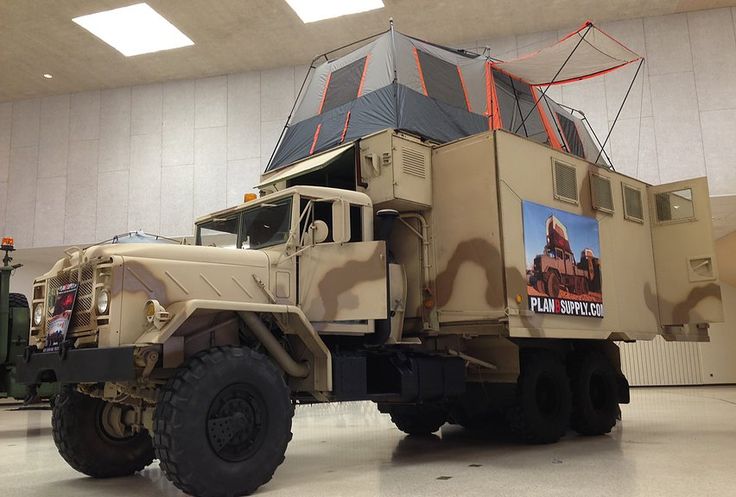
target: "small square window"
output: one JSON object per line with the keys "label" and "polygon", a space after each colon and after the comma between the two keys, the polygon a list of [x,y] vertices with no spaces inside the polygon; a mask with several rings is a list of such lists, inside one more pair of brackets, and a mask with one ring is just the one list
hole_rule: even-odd
{"label": "small square window", "polygon": [[613,197],[610,179],[599,174],[591,173],[590,176],[592,207],[597,210],[609,213],[614,213]]}
{"label": "small square window", "polygon": [[553,159],[553,171],[554,195],[555,199],[575,204],[578,204],[578,192],[576,175],[576,171],[575,167],[558,161]]}
{"label": "small square window", "polygon": [[624,205],[624,218],[628,220],[643,223],[644,221],[643,210],[642,193],[640,189],[626,184],[622,184]]}
{"label": "small square window", "polygon": [[693,220],[695,216],[692,192],[690,188],[683,189],[660,193],[655,194],[655,200],[657,221],[661,223],[666,222],[675,222]]}

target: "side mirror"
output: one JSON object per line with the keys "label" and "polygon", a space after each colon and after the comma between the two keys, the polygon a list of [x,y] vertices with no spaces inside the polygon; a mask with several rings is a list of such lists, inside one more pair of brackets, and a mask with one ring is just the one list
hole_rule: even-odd
{"label": "side mirror", "polygon": [[324,242],[328,237],[329,233],[329,229],[327,225],[324,221],[320,220],[315,220],[310,226],[311,239],[313,244],[318,244]]}
{"label": "side mirror", "polygon": [[332,203],[333,230],[333,240],[337,243],[345,243],[350,241],[351,237],[350,219],[349,210],[350,206],[349,203],[341,199],[339,199]]}

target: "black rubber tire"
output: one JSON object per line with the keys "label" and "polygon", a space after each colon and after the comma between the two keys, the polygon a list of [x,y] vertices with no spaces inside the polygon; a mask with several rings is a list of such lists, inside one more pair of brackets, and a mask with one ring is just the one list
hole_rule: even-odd
{"label": "black rubber tire", "polygon": [[[276,469],[283,461],[287,446],[292,437],[291,427],[294,410],[283,374],[268,357],[246,348],[232,347],[215,347],[191,357],[176,373],[160,391],[154,419],[154,445],[162,470],[173,484],[187,494],[204,497],[248,495],[271,479]],[[217,431],[213,420],[227,426]],[[232,439],[245,440],[233,449]],[[233,456],[225,451],[232,451],[243,451]]]}
{"label": "black rubber tire", "polygon": [[529,351],[522,354],[521,361],[521,373],[517,383],[517,403],[507,411],[507,421],[512,431],[526,443],[544,444],[557,442],[566,432],[569,424],[571,409],[571,395],[568,376],[562,361],[553,354],[545,351]]}
{"label": "black rubber tire", "polygon": [[71,467],[80,472],[95,478],[107,478],[127,476],[143,469],[154,460],[154,452],[150,435],[144,430],[130,437],[122,439],[112,437],[102,428],[101,417],[106,401],[84,395],[66,385],[56,397],[52,407],[52,432],[54,441],[60,454]]}
{"label": "black rubber tire", "polygon": [[27,298],[24,294],[18,293],[9,293],[9,308],[27,308],[28,310],[29,306]]}
{"label": "black rubber tire", "polygon": [[546,275],[546,285],[547,295],[555,298],[559,297],[560,291],[560,278],[555,272],[551,271]]}
{"label": "black rubber tire", "polygon": [[589,351],[576,354],[570,361],[570,371],[573,406],[571,416],[571,428],[582,435],[590,436],[601,435],[609,433],[616,423],[619,415],[617,373],[608,359],[601,353],[597,351]]}
{"label": "black rubber tire", "polygon": [[426,436],[436,432],[447,422],[448,416],[447,410],[443,407],[432,404],[418,404],[416,405],[399,405],[391,406],[388,411],[392,421],[399,430],[409,435],[418,436]]}

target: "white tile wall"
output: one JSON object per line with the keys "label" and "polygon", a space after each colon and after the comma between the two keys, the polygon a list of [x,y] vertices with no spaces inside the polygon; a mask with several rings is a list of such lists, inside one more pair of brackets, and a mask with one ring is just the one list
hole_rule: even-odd
{"label": "white tile wall", "polygon": [[261,80],[259,71],[228,75],[227,110],[227,160],[233,160],[257,157],[261,156],[260,141],[261,101],[260,89]]}
{"label": "white tile wall", "polygon": [[151,133],[160,133],[162,125],[163,93],[161,84],[153,84],[151,85],[137,86],[132,88],[131,115],[131,135],[139,135]]}
{"label": "white tile wall", "polygon": [[10,186],[8,190],[5,229],[14,235],[18,247],[31,246],[33,242],[33,230],[35,214],[37,169],[38,165],[38,146],[17,147],[11,148],[11,155],[8,182]]}
{"label": "white tile wall", "polygon": [[41,101],[39,157],[38,178],[44,178],[61,177],[66,176],[69,141],[70,95],[62,95],[43,98]]}
{"label": "white tile wall", "polygon": [[170,235],[192,234],[194,183],[194,166],[190,165],[174,166],[162,170],[160,206],[161,210],[161,233]]}
{"label": "white tile wall", "polygon": [[7,182],[8,173],[10,161],[11,137],[12,129],[12,114],[13,104],[9,102],[0,104],[0,182]]}
{"label": "white tile wall", "polygon": [[70,123],[70,140],[87,140],[99,138],[100,116],[100,91],[90,91],[71,95]]}
{"label": "white tile wall", "polygon": [[194,190],[194,216],[197,217],[226,207],[227,155],[227,130],[224,126],[211,128],[195,129],[195,136]]}
{"label": "white tile wall", "polygon": [[130,162],[131,101],[131,88],[121,88],[112,90],[106,90],[101,93],[100,124],[98,167],[100,172],[128,170]]}
{"label": "white tile wall", "polygon": [[[191,234],[193,216],[240,202],[243,194],[254,186],[275,145],[308,66],[302,65],[207,78],[65,95],[0,104],[0,227],[16,238],[19,247],[91,242],[132,228],[172,235]],[[736,194],[736,148],[733,132],[736,127],[736,43],[732,8],[605,23],[602,28],[648,58],[607,147],[618,170],[655,184],[709,173],[713,194]],[[583,110],[603,140],[636,68],[632,66],[599,79],[550,90],[551,96]],[[491,37],[462,44],[467,47],[491,46],[491,55],[506,59],[531,52],[557,40],[564,30],[495,39]]]}
{"label": "white tile wall", "polygon": [[128,204],[128,230],[137,230],[141,229],[150,233],[159,233],[161,226],[160,220],[161,214],[161,176],[162,172],[161,161],[161,132],[133,136],[131,140],[131,163],[129,179]]}
{"label": "white tile wall", "polygon": [[203,128],[225,126],[227,123],[227,76],[221,76],[197,80],[195,83],[195,128]]}
{"label": "white tile wall", "polygon": [[195,86],[194,81],[177,81],[164,84],[163,91],[162,126],[162,166],[192,165],[194,161],[194,129],[195,107]]}

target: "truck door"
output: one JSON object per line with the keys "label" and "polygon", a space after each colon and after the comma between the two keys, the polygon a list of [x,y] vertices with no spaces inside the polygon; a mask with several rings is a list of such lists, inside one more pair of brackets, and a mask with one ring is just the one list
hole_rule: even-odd
{"label": "truck door", "polygon": [[649,204],[658,301],[662,325],[693,324],[724,321],[715,255],[708,187],[706,177],[647,187]]}
{"label": "truck door", "polygon": [[353,226],[355,233],[351,233],[351,212],[349,204],[337,201],[332,206],[329,226],[330,234],[328,238],[304,248],[299,258],[299,305],[311,322],[350,321],[354,323],[374,319],[386,319],[388,315],[388,269],[385,241],[362,241],[362,233],[359,227]]}

